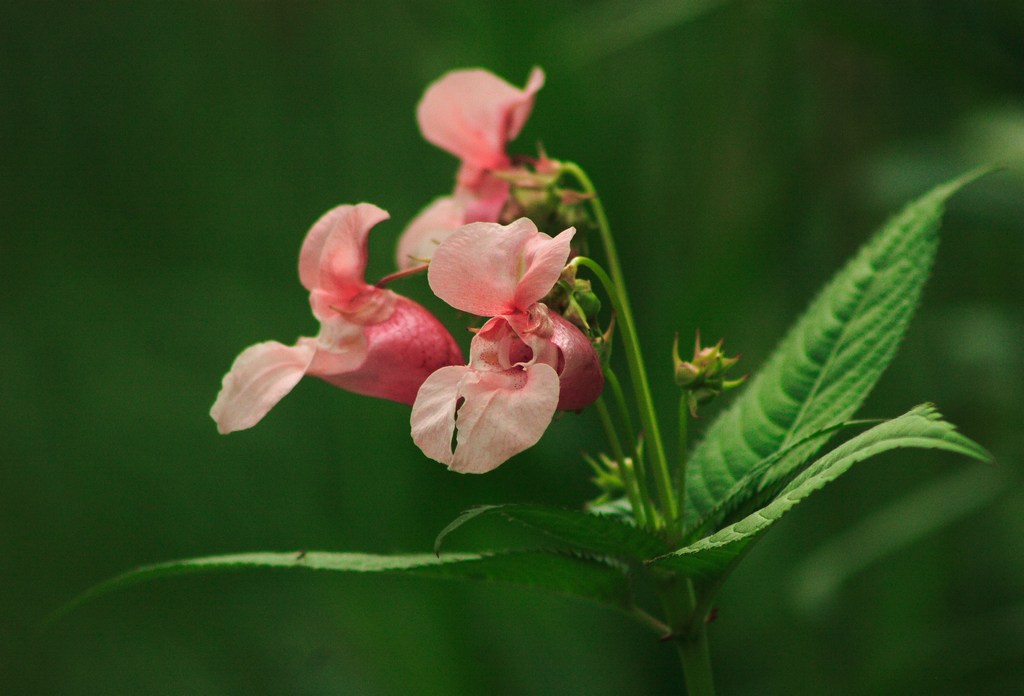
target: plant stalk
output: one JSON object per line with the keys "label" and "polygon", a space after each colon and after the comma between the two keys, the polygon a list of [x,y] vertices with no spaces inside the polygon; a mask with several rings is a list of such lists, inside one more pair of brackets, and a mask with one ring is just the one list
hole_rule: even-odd
{"label": "plant stalk", "polygon": [[714,687],[707,633],[704,617],[695,615],[698,605],[693,584],[689,579],[673,574],[668,574],[657,579],[656,587],[665,609],[667,622],[672,632],[671,637],[681,661],[688,696],[714,696]]}
{"label": "plant stalk", "polygon": [[643,496],[640,494],[633,468],[628,463],[620,442],[613,420],[603,396],[596,400],[595,405],[613,456],[619,465],[622,482],[638,523],[641,527],[645,526],[647,515],[647,510],[642,501]]}
{"label": "plant stalk", "polygon": [[622,340],[624,345],[627,363],[645,436],[650,444],[648,448],[654,468],[653,475],[664,521],[672,527],[678,518],[675,495],[648,382],[635,326],[623,300],[624,296],[605,270],[595,261],[586,257],[576,257],[570,263],[587,268],[595,274],[604,287],[620,319]]}

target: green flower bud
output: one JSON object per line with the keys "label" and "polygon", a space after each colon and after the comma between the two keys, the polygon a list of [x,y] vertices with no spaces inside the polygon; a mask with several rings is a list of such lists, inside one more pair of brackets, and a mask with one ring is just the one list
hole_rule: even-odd
{"label": "green flower bud", "polygon": [[711,401],[720,393],[737,387],[746,380],[746,376],[732,380],[725,379],[727,371],[739,361],[739,355],[731,358],[725,356],[723,349],[724,339],[712,346],[702,347],[700,343],[700,336],[698,330],[693,357],[686,362],[679,356],[678,333],[676,334],[673,347],[673,357],[674,375],[676,383],[684,390],[691,415],[697,418],[697,408]]}

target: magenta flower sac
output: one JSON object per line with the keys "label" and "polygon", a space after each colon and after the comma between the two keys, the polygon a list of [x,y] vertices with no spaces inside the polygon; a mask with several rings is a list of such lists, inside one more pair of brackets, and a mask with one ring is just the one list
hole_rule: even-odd
{"label": "magenta flower sac", "polygon": [[447,73],[428,87],[417,108],[417,118],[421,132],[426,140],[461,159],[454,195],[437,198],[408,225],[399,242],[396,261],[400,268],[408,268],[431,258],[438,244],[463,224],[480,221],[497,222],[509,195],[509,183],[495,174],[511,168],[512,163],[506,151],[507,143],[520,133],[532,109],[535,96],[544,83],[544,72],[539,68],[533,68],[524,89],[518,89],[488,71],[480,69],[460,70]]}
{"label": "magenta flower sac", "polygon": [[240,354],[223,380],[222,388],[210,412],[221,434],[252,427],[307,374],[352,392],[412,404],[421,385],[438,368],[463,363],[462,354],[451,335],[432,314],[418,304],[391,291],[366,284],[364,279],[369,231],[389,214],[372,204],[340,205],[324,214],[308,232],[300,252],[299,273],[302,284],[310,291],[310,302],[314,316],[320,321],[320,330],[316,338],[302,337],[292,347],[273,341],[252,345]]}
{"label": "magenta flower sac", "polygon": [[522,218],[507,226],[480,222],[461,227],[436,249],[427,277],[433,292],[455,308],[490,318],[472,340],[469,365],[444,367],[429,377],[418,392],[411,415],[412,437],[425,455],[463,473],[482,473],[492,470],[517,453],[537,443],[557,410],[580,410],[600,396],[604,381],[600,361],[589,340],[573,325],[538,301],[552,289],[569,255],[569,245],[575,230],[570,228],[553,238],[540,232],[530,220]]}

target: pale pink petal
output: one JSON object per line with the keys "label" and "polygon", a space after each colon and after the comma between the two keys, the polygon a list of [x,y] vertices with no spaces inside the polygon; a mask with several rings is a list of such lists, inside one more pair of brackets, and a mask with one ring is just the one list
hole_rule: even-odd
{"label": "pale pink petal", "polygon": [[575,228],[568,228],[553,238],[541,233],[529,238],[521,251],[523,259],[522,264],[525,269],[516,288],[514,305],[521,310],[526,310],[529,306],[543,298],[550,291],[557,281],[568,259],[570,252],[570,244],[575,232]]}
{"label": "pale pink petal", "polygon": [[438,369],[425,380],[419,390],[414,401],[410,418],[412,438],[426,456],[447,465],[451,465],[453,459],[452,442],[455,426],[455,416],[461,382],[471,369],[465,366],[452,366]]}
{"label": "pale pink petal", "polygon": [[506,137],[507,141],[515,139],[521,131],[531,112],[536,94],[543,86],[545,82],[545,75],[542,69],[535,66],[531,71],[526,84],[522,92],[522,97],[513,105],[508,114]]}
{"label": "pale pink petal", "polygon": [[549,341],[558,348],[560,355],[558,369],[560,384],[558,410],[580,410],[596,400],[601,393],[604,385],[604,378],[599,357],[589,339],[575,326],[561,316],[552,313],[553,332]]}
{"label": "pale pink petal", "polygon": [[493,316],[515,312],[514,298],[521,271],[518,265],[520,249],[537,230],[532,222],[524,218],[508,226],[483,222],[468,224],[456,231],[436,250],[428,272],[428,282],[433,292],[440,298],[457,309],[481,316]]}
{"label": "pale pink petal", "polygon": [[504,372],[469,371],[463,382],[459,394],[464,400],[456,416],[456,447],[449,468],[462,473],[483,473],[492,470],[514,455],[534,445],[542,436],[548,426],[557,406],[559,385],[558,377],[553,368],[543,364],[534,364],[524,370],[515,369]]}
{"label": "pale pink petal", "polygon": [[348,205],[340,205],[324,213],[313,225],[307,233],[300,250],[299,265],[299,274],[301,283],[306,289],[311,291],[318,287],[319,283],[322,250],[327,238],[338,222],[346,217],[354,206]]}
{"label": "pale pink petal", "polygon": [[[423,384],[413,406],[412,420],[413,439],[426,455],[460,472],[481,473],[492,470],[513,455],[533,445],[540,439],[557,407],[559,399],[559,379],[554,365],[532,362],[533,351],[516,332],[508,318],[496,316],[486,323],[473,339],[471,364],[467,367],[445,368],[431,375]],[[557,350],[552,346],[551,352],[557,357]]]}
{"label": "pale pink petal", "polygon": [[417,118],[424,139],[481,168],[501,168],[507,164],[506,143],[520,132],[532,108],[535,95],[543,84],[543,72],[535,67],[524,90],[516,88],[488,71],[480,69],[460,70],[447,73],[429,86],[417,107]]}
{"label": "pale pink petal", "polygon": [[370,231],[375,225],[389,217],[387,212],[372,204],[363,203],[355,205],[341,205],[327,212],[315,223],[307,234],[300,253],[299,270],[301,283],[309,290],[321,289],[336,295],[341,302],[362,290],[366,286],[364,275],[367,259],[367,239]]}
{"label": "pale pink petal", "polygon": [[386,321],[358,327],[365,338],[366,350],[361,361],[356,366],[345,351],[353,346],[348,344],[335,350],[328,350],[321,341],[317,355],[309,369],[309,374],[317,376],[339,387],[352,392],[412,405],[420,387],[429,376],[441,367],[463,364],[461,351],[450,333],[430,312],[412,300],[391,293],[395,299],[392,312]]}
{"label": "pale pink petal", "polygon": [[366,326],[349,321],[335,313],[333,316],[321,321],[320,330],[315,340],[316,355],[306,373],[316,376],[335,375],[352,372],[361,368],[367,359],[370,348]]}
{"label": "pale pink petal", "polygon": [[575,231],[570,228],[554,239],[538,231],[533,222],[526,218],[521,218],[506,226],[493,223],[470,223],[455,232],[436,250],[428,272],[428,281],[434,293],[453,307],[480,316],[493,316],[523,311],[553,287],[569,254],[569,241]]}
{"label": "pale pink petal", "polygon": [[261,420],[272,407],[293,389],[306,372],[314,356],[315,348],[311,341],[301,341],[295,346],[288,346],[272,341],[256,344],[245,349],[235,360],[230,370],[223,379],[221,390],[210,412],[211,417],[216,421],[219,432],[223,434],[252,427]]}
{"label": "pale pink petal", "polygon": [[401,235],[397,248],[396,261],[400,269],[411,268],[430,260],[439,244],[466,222],[464,204],[453,197],[442,197],[435,200],[417,215]]}

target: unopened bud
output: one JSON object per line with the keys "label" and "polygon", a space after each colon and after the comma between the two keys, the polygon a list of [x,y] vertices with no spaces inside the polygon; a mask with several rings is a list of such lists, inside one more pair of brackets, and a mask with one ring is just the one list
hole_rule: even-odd
{"label": "unopened bud", "polygon": [[731,380],[725,379],[727,371],[739,361],[739,356],[726,357],[723,350],[724,339],[712,346],[702,347],[700,343],[700,335],[698,330],[693,357],[687,361],[682,359],[679,355],[678,334],[676,334],[673,347],[673,360],[675,381],[685,392],[691,414],[697,418],[697,408],[711,401],[720,393],[737,387],[746,380],[746,376]]}
{"label": "unopened bud", "polygon": [[593,292],[590,280],[576,279],[572,293],[572,297],[588,322],[592,322],[597,316],[601,309],[601,302],[597,295]]}
{"label": "unopened bud", "polygon": [[542,300],[551,310],[561,315],[593,338],[593,327],[601,308],[601,301],[594,292],[590,281],[576,278],[576,266],[570,264],[563,269],[558,281],[549,293]]}

